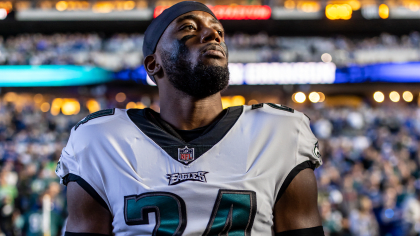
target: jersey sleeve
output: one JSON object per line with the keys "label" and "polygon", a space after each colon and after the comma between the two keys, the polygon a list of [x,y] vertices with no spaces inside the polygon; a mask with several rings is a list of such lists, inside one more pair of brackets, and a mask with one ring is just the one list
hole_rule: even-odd
{"label": "jersey sleeve", "polygon": [[312,132],[310,128],[310,122],[308,117],[301,113],[302,117],[300,123],[297,128],[298,128],[297,147],[294,159],[294,164],[281,186],[279,191],[277,195],[276,202],[278,201],[289,185],[296,176],[303,170],[309,168],[314,169],[322,165],[322,161],[321,156],[319,150],[318,140]]}
{"label": "jersey sleeve", "polygon": [[296,164],[298,165],[305,162],[310,162],[313,169],[319,167],[322,163],[321,155],[319,151],[319,145],[317,139],[311,130],[309,118],[302,113],[302,121],[300,125],[299,131],[298,142],[298,146],[296,156]]}
{"label": "jersey sleeve", "polygon": [[[102,187],[101,176],[96,169],[94,165],[92,165],[92,160],[88,160],[89,156],[88,148],[89,144],[82,136],[88,136],[73,128],[70,137],[66,146],[62,151],[61,155],[56,168],[56,174],[60,179],[60,184],[66,185],[70,182],[75,182],[77,183],[100,204],[106,209],[110,209],[107,203],[107,199],[105,191]],[[81,142],[85,142],[85,145],[81,146]]]}
{"label": "jersey sleeve", "polygon": [[60,178],[60,184],[67,185],[68,181],[65,179],[68,178],[68,174],[79,175],[78,160],[77,162],[76,157],[74,154],[74,150],[72,146],[73,130],[73,128],[69,139],[66,146],[63,149],[55,171],[56,175]]}

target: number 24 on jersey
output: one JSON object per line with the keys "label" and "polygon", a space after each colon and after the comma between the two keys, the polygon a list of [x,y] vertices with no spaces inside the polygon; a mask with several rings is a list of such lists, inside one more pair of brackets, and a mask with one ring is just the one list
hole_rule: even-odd
{"label": "number 24 on jersey", "polygon": [[[153,231],[153,236],[181,236],[187,225],[186,206],[184,200],[176,194],[165,192],[152,192],[139,195],[124,196],[124,211],[125,221],[127,225],[140,225],[149,224],[149,220],[148,213],[154,212],[156,217],[156,225]],[[219,190],[210,219],[202,236],[230,235],[237,236],[249,236],[250,234],[257,208],[256,203],[256,194],[254,191],[234,190]]]}

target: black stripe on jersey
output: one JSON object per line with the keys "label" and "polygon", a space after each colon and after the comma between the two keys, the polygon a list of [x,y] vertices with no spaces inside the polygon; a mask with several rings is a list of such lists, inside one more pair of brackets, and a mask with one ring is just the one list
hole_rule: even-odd
{"label": "black stripe on jersey", "polygon": [[276,202],[278,201],[286,190],[289,185],[295,177],[298,174],[303,170],[309,168],[310,168],[314,170],[316,166],[316,164],[314,164],[310,161],[306,161],[294,167],[291,171],[287,176],[278,193],[276,200]]}
{"label": "black stripe on jersey", "polygon": [[115,113],[115,108],[111,108],[113,109],[106,109],[95,112],[91,114],[90,114],[80,121],[78,122],[74,128],[75,132],[77,130],[79,126],[86,123],[90,120],[101,117],[106,116],[114,115]]}
{"label": "black stripe on jersey", "polygon": [[222,139],[234,125],[241,115],[243,111],[243,106],[228,107],[226,113],[208,132],[189,142],[186,142],[170,134],[146,118],[145,110],[141,109],[131,109],[127,111],[129,117],[138,128],[158,145],[175,160],[185,165],[189,165],[192,162],[185,163],[178,160],[178,148],[183,148],[187,146],[189,148],[194,148],[194,161],[210,149]]}
{"label": "black stripe on jersey", "polygon": [[269,106],[275,109],[286,111],[292,113],[294,113],[294,109],[288,107],[283,105],[279,105],[271,103],[265,103]]}
{"label": "black stripe on jersey", "polygon": [[102,198],[89,183],[87,183],[84,179],[77,175],[73,174],[69,173],[71,174],[67,174],[63,179],[63,184],[66,185],[70,182],[75,182],[77,183],[102,206],[106,209],[109,210],[108,206],[104,200]]}

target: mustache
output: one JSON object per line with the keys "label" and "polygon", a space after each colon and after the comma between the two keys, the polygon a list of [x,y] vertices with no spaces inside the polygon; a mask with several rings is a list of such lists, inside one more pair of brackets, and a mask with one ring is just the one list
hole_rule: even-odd
{"label": "mustache", "polygon": [[[227,58],[229,54],[227,46],[225,42],[221,42],[220,44],[214,43],[210,43],[201,48],[200,51],[201,52],[203,51],[205,47],[209,47],[211,45],[220,46],[222,50],[221,50],[225,55]],[[177,48],[181,48],[185,50],[186,48],[186,41],[194,37],[196,37],[196,35],[187,35],[183,37],[179,40],[175,40],[177,41]],[[188,49],[187,50],[188,52]]]}
{"label": "mustache", "polygon": [[200,53],[203,53],[209,50],[216,50],[222,52],[226,57],[227,55],[227,48],[225,44],[223,46],[220,44],[214,43],[210,43],[204,46],[200,49]]}

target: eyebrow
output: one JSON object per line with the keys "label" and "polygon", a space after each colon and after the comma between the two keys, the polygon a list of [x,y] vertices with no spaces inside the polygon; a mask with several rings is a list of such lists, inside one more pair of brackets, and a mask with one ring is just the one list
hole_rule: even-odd
{"label": "eyebrow", "polygon": [[176,23],[179,23],[185,20],[190,19],[194,20],[198,20],[198,17],[194,15],[190,14],[191,15],[186,15],[181,17],[176,20]]}
{"label": "eyebrow", "polygon": [[[191,19],[192,20],[199,20],[199,17],[195,16],[197,15],[190,14],[188,15],[186,15],[181,17],[176,20],[176,23],[179,23],[185,20]],[[212,23],[219,24],[221,23],[216,19],[214,18],[211,18],[210,22]]]}

